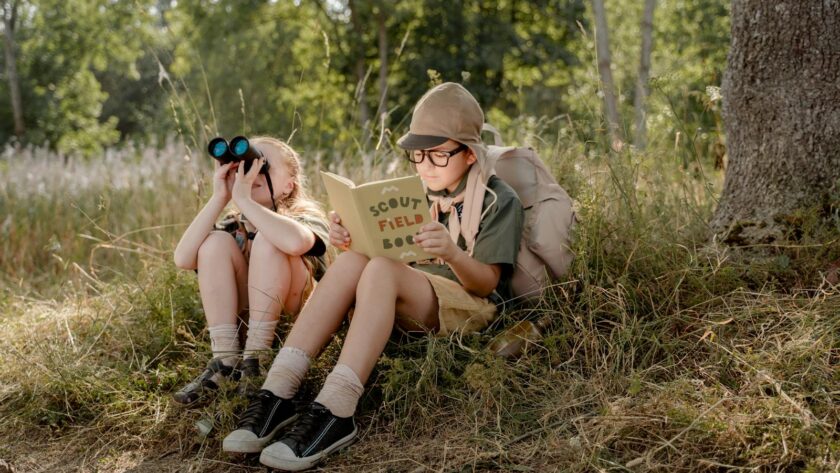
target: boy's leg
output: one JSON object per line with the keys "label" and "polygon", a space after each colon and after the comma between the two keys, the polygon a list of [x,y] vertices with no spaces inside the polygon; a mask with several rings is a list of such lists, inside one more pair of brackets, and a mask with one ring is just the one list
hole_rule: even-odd
{"label": "boy's leg", "polygon": [[430,283],[419,271],[401,263],[385,258],[374,258],[366,267],[359,282],[356,294],[356,310],[341,352],[338,363],[347,365],[356,373],[362,383],[366,381],[383,350],[394,327],[397,314],[403,324],[409,325],[413,329],[421,329],[434,333],[438,327],[438,305],[436,296]]}
{"label": "boy's leg", "polygon": [[356,310],[337,365],[328,376],[324,386],[315,401],[283,438],[263,450],[260,459],[261,463],[272,467],[294,471],[309,468],[325,456],[352,442],[357,432],[353,414],[363,388],[393,329],[396,314],[411,321],[411,325],[432,331],[436,330],[438,306],[436,297],[428,280],[416,270],[385,258],[374,258],[364,268],[356,289]]}
{"label": "boy's leg", "polygon": [[308,357],[303,363],[303,358],[317,355],[337,330],[355,299],[356,287],[363,271],[368,262],[368,258],[355,252],[349,251],[340,254],[317,285],[298,316],[283,346],[267,376],[263,388],[268,390],[279,396],[294,395],[308,367]]}
{"label": "boy's leg", "polygon": [[309,366],[309,357],[318,354],[339,326],[355,298],[355,289],[368,258],[353,252],[345,252],[338,257],[318,284],[296,320],[285,344],[278,354],[267,376],[262,388],[251,400],[248,407],[240,419],[237,429],[229,434],[223,441],[223,450],[230,452],[258,452],[269,442],[278,430],[295,419],[296,415],[290,399],[294,396]]}
{"label": "boy's leg", "polygon": [[234,240],[229,234],[222,232],[211,232],[198,250],[198,278],[200,294],[210,335],[213,358],[205,371],[197,378],[176,393],[174,397],[177,402],[184,404],[191,404],[200,398],[205,388],[214,388],[223,377],[231,373],[239,358],[240,347],[238,337],[237,313],[247,305],[247,282],[248,264]]}

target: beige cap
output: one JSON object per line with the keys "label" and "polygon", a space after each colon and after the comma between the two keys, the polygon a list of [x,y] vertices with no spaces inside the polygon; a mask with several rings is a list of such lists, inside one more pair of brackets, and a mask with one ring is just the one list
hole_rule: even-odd
{"label": "beige cap", "polygon": [[398,146],[407,149],[428,149],[439,145],[450,139],[467,145],[472,149],[483,169],[486,148],[481,139],[481,132],[484,121],[484,114],[476,99],[460,84],[448,82],[436,86],[423,95],[415,106],[408,132],[397,141]]}

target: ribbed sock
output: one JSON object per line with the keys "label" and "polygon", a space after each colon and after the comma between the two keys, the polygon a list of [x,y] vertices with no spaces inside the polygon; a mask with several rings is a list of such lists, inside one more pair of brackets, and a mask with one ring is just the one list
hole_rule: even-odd
{"label": "ribbed sock", "polygon": [[308,354],[304,351],[300,349],[292,347],[283,347],[279,352],[272,365],[266,377],[263,388],[284,399],[291,399],[296,393],[310,365],[310,359]]}
{"label": "ribbed sock", "polygon": [[349,366],[342,364],[338,364],[327,377],[325,383],[315,401],[325,406],[336,416],[345,418],[353,415],[355,411],[357,404],[363,392],[364,387],[356,373]]}
{"label": "ribbed sock", "polygon": [[240,354],[240,347],[238,337],[237,324],[220,324],[218,325],[209,327],[209,334],[211,342],[211,348],[214,358],[219,358],[226,366],[233,366],[237,364]]}
{"label": "ribbed sock", "polygon": [[270,350],[275,334],[275,330],[279,320],[267,320],[251,321],[248,326],[248,331],[242,358],[258,357],[259,353]]}

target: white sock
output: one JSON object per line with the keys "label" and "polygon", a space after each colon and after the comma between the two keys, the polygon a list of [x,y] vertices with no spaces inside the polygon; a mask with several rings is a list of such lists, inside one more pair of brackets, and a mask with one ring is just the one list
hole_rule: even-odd
{"label": "white sock", "polygon": [[218,358],[227,366],[233,366],[237,363],[240,353],[240,347],[238,337],[237,324],[220,324],[208,327],[211,344],[211,348],[214,358]]}
{"label": "white sock", "polygon": [[266,377],[263,388],[284,399],[291,399],[296,393],[310,365],[310,357],[306,352],[300,349],[292,347],[283,347],[279,352],[272,365]]}
{"label": "white sock", "polygon": [[364,387],[356,373],[349,366],[342,364],[338,364],[327,377],[324,385],[315,400],[329,409],[335,416],[344,418],[352,416],[354,413],[358,402],[363,392]]}
{"label": "white sock", "polygon": [[248,358],[257,357],[261,351],[266,351],[270,350],[275,334],[275,330],[278,323],[280,319],[266,320],[251,321],[248,326],[248,331],[242,358]]}

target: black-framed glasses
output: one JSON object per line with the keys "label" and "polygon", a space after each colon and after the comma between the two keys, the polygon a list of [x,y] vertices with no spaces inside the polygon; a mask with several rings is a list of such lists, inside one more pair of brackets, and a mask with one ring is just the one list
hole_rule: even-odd
{"label": "black-framed glasses", "polygon": [[415,164],[420,164],[427,156],[433,166],[440,167],[446,167],[451,157],[456,155],[469,148],[466,144],[461,144],[453,150],[406,150],[406,156],[409,161]]}

